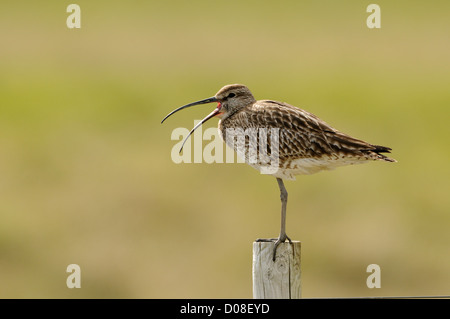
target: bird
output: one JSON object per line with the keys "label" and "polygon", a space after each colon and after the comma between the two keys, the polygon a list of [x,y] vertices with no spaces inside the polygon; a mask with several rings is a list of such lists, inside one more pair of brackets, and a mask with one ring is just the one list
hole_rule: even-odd
{"label": "bird", "polygon": [[[201,125],[213,117],[219,118],[218,126],[219,134],[224,142],[239,154],[245,158],[245,162],[264,173],[276,178],[280,192],[281,206],[281,226],[278,238],[257,239],[258,242],[274,242],[272,260],[276,261],[276,252],[279,245],[287,240],[292,243],[291,239],[286,235],[286,212],[288,193],[284,184],[284,180],[295,180],[295,175],[307,175],[347,165],[359,164],[374,161],[397,162],[383,153],[390,153],[391,148],[372,144],[343,133],[332,127],[312,113],[286,103],[272,100],[256,100],[247,86],[240,84],[231,84],[223,87],[212,97],[184,105],[174,110],[165,116],[161,123],[178,111],[201,104],[217,103],[216,108],[193,128],[185,138],[180,149],[182,151],[184,144],[193,132]],[[237,143],[235,137],[239,140],[239,135],[245,135]],[[255,158],[249,154],[263,154]],[[268,170],[268,161],[272,169]]]}

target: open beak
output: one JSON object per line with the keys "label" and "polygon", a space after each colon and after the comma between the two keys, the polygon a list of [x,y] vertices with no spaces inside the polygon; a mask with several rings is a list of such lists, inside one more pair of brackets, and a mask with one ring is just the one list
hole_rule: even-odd
{"label": "open beak", "polygon": [[[179,152],[181,153],[185,143],[187,140],[197,128],[210,119],[215,116],[221,113],[220,111],[221,107],[220,102],[216,109],[213,111],[203,119],[196,125],[194,127],[189,133],[184,140],[181,147]],[[216,97],[213,97],[191,103],[180,107],[169,113],[161,122],[161,124],[169,117],[175,113],[183,109],[193,106],[197,105],[210,103],[214,102],[218,102],[217,98]]]}
{"label": "open beak", "polygon": [[193,106],[197,105],[210,103],[219,101],[214,97],[213,97],[191,103],[180,107],[171,112],[167,115],[164,118],[161,122],[161,124],[169,117],[175,113],[183,109]]}

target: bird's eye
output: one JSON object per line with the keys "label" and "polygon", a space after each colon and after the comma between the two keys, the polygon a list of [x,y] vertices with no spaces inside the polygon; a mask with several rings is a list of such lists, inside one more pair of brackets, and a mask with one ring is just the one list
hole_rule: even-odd
{"label": "bird's eye", "polygon": [[234,93],[229,93],[227,97],[228,98],[232,98],[236,96],[236,94]]}

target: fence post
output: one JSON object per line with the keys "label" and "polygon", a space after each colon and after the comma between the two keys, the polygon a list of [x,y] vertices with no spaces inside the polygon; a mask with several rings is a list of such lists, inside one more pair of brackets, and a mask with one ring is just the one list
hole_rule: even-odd
{"label": "fence post", "polygon": [[275,263],[273,260],[273,252],[274,242],[253,242],[253,267],[252,271],[253,277],[253,299],[297,299],[301,298],[301,242],[292,240],[292,244],[288,242],[282,243],[278,246]]}

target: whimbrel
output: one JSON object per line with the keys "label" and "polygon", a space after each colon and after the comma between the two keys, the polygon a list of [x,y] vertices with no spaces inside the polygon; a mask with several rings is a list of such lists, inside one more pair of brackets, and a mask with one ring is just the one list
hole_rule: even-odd
{"label": "whimbrel", "polygon": [[[183,109],[196,105],[217,102],[217,107],[191,130],[185,140],[202,124],[213,117],[219,117],[219,133],[224,141],[237,152],[243,154],[247,163],[261,171],[267,167],[267,161],[277,163],[276,169],[265,173],[274,176],[277,180],[280,191],[281,204],[281,228],[278,238],[266,239],[258,239],[258,241],[274,241],[273,261],[276,257],[276,250],[279,244],[287,240],[291,241],[286,232],[286,209],[288,194],[284,185],[283,179],[291,180],[295,179],[295,175],[312,174],[320,171],[333,169],[340,166],[356,164],[379,160],[390,162],[397,162],[381,153],[390,153],[391,148],[378,145],[374,145],[340,132],[309,112],[285,103],[271,100],[262,100],[256,101],[251,92],[245,85],[237,84],[223,86],[215,96],[179,107],[170,113],[163,119],[161,124],[171,115]],[[235,132],[247,134],[240,145],[233,139],[227,138],[227,132]],[[262,134],[269,135],[277,137],[266,144],[258,143]],[[248,155],[252,150],[254,154],[265,154],[265,158],[250,159]],[[248,131],[255,132],[256,136],[249,136]]]}

